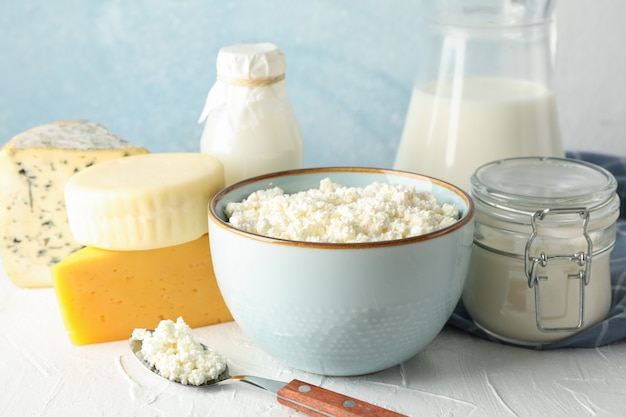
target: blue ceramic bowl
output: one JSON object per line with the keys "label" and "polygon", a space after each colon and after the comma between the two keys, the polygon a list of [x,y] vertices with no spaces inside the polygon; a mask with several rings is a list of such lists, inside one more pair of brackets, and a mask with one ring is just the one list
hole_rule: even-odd
{"label": "blue ceramic bowl", "polygon": [[[223,189],[209,203],[209,236],[215,274],[224,299],[238,325],[261,349],[290,366],[318,374],[342,376],[365,374],[385,369],[411,358],[434,339],[447,321],[460,297],[467,274],[473,236],[473,205],[468,195],[453,185],[426,176],[390,170],[369,168],[316,168],[275,173],[246,180]],[[411,238],[373,243],[334,244],[297,242],[265,237],[239,230],[229,224],[224,209],[229,202],[240,202],[253,192],[278,186],[289,193],[317,188],[324,177],[344,186],[363,187],[375,182],[407,185],[434,193],[440,203],[448,202],[460,206],[461,218],[452,225],[435,232]]]}

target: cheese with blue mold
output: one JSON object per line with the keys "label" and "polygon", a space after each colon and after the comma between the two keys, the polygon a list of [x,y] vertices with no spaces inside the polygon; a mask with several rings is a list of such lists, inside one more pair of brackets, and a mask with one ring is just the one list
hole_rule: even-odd
{"label": "cheese with blue mold", "polygon": [[148,153],[147,149],[122,140],[100,124],[83,120],[55,122],[35,127],[16,136],[6,143],[0,151],[0,251],[4,268],[10,279],[19,287],[52,287],[50,267],[83,246],[73,238],[67,220],[64,191],[67,181],[76,173],[99,163],[132,155]]}

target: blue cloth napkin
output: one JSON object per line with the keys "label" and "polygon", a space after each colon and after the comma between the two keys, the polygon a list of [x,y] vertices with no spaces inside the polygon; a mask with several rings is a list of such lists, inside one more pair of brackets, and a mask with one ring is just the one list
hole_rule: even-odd
{"label": "blue cloth napkin", "polygon": [[[567,152],[567,157],[587,161],[603,167],[611,172],[616,178],[618,182],[617,192],[621,199],[620,217],[617,223],[617,233],[616,244],[611,256],[612,305],[607,318],[601,322],[581,332],[559,341],[532,347],[536,349],[548,349],[570,347],[589,348],[605,345],[619,340],[626,339],[626,157],[614,156],[588,152]],[[461,301],[457,306],[448,324],[472,334],[500,343],[505,343],[494,338],[483,331],[474,324]]]}

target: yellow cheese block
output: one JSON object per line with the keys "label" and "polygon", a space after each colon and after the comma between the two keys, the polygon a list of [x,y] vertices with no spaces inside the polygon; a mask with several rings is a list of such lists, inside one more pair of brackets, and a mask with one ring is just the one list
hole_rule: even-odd
{"label": "yellow cheese block", "polygon": [[83,245],[112,250],[146,250],[181,244],[198,238],[208,232],[207,208],[210,198],[224,186],[224,171],[220,160],[208,155],[199,153],[152,153],[106,162],[77,173],[66,183],[65,200],[70,227],[74,238]]}
{"label": "yellow cheese block", "polygon": [[70,255],[52,268],[54,286],[66,328],[73,344],[80,345],[127,339],[135,328],[155,328],[161,320],[182,317],[192,328],[234,320],[223,300],[215,279],[207,234],[195,240],[184,244],[144,251],[112,251],[90,247],[86,247]]}
{"label": "yellow cheese block", "polygon": [[106,161],[149,152],[145,148],[134,145],[117,137],[102,125],[93,122],[79,120],[56,122],[36,127],[16,136],[4,145],[0,151],[0,247],[3,265],[9,278],[17,285],[23,287],[51,287],[50,266],[84,246],[73,238],[67,219],[64,198],[64,188],[69,178],[78,172]]}

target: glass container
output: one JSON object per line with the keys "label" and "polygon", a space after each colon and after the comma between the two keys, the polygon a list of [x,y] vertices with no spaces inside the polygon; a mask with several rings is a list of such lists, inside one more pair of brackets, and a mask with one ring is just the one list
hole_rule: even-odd
{"label": "glass container", "polygon": [[469,191],[471,174],[482,164],[499,159],[524,156],[563,156],[553,85],[554,60],[556,47],[555,25],[553,17],[554,1],[548,0],[445,0],[431,2],[431,9],[426,11],[419,51],[419,67],[395,161],[394,168],[429,175],[452,183]]}
{"label": "glass container", "polygon": [[286,63],[284,55],[278,47],[270,42],[256,44],[236,44],[220,49],[217,60],[217,80],[209,92],[200,120],[205,123],[200,143],[200,151],[214,156],[223,163],[226,186],[248,178],[272,172],[299,168],[303,168],[303,139],[287,93],[285,78]]}
{"label": "glass container", "polygon": [[601,167],[585,162],[561,158],[523,157],[495,161],[479,167],[471,178],[472,185],[471,194],[476,206],[474,242],[470,269],[462,298],[468,312],[478,326],[500,339],[525,344],[541,344],[566,338],[604,319],[609,310],[611,301],[610,253],[615,243],[620,201],[616,192],[617,182],[613,175]]}

